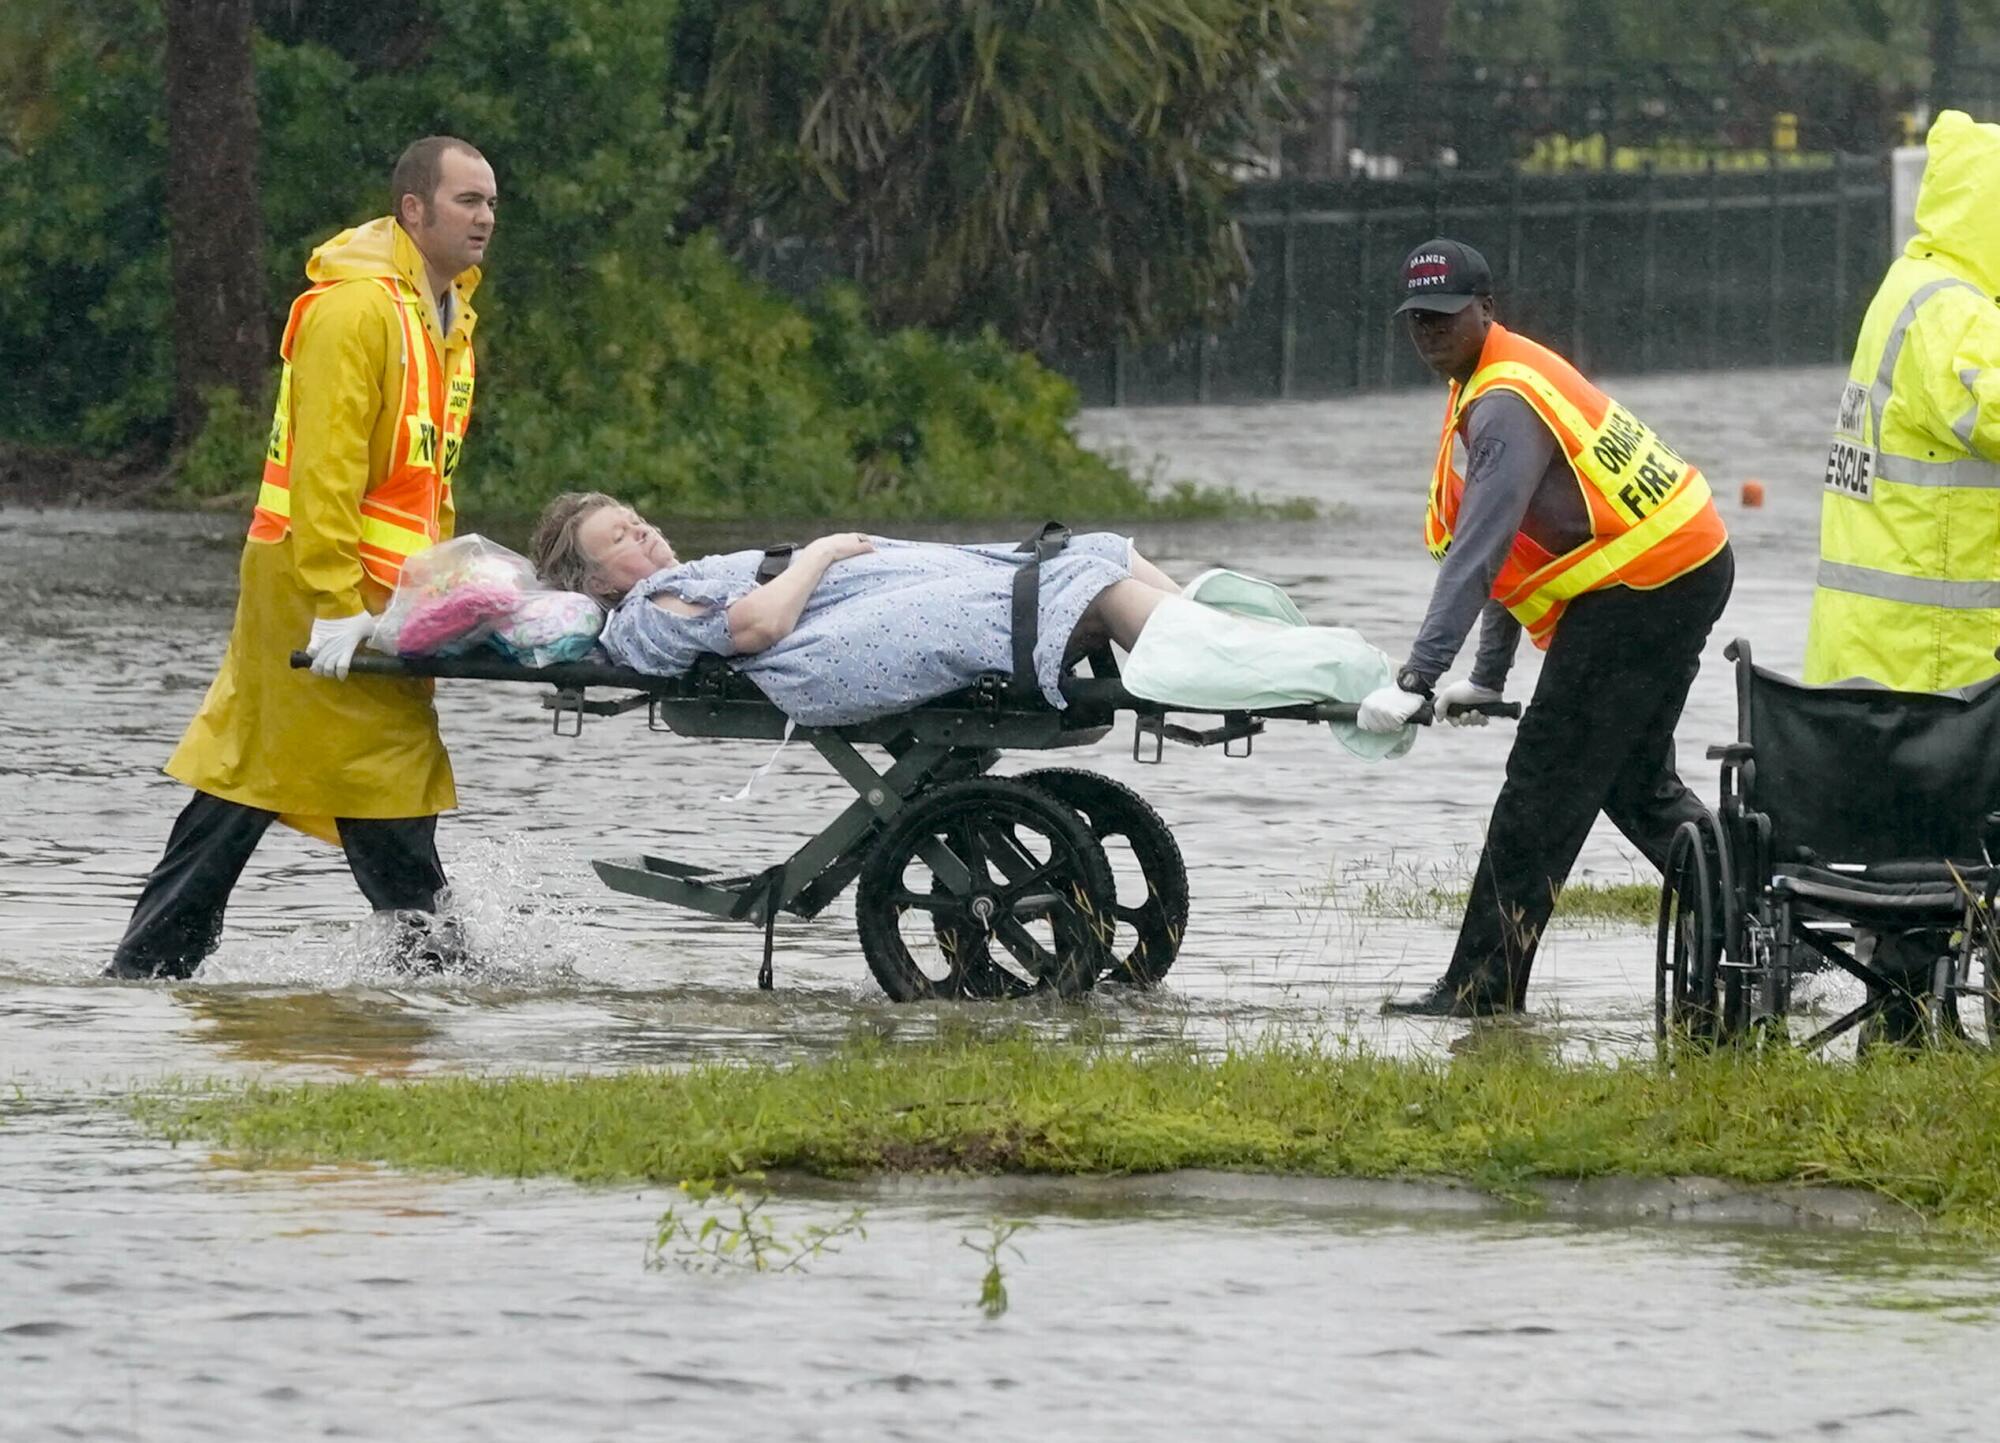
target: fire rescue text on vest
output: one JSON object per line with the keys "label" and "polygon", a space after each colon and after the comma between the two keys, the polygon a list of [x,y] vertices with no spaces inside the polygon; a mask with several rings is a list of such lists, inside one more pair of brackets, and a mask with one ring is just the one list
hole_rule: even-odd
{"label": "fire rescue text on vest", "polygon": [[1683,476],[1687,464],[1622,407],[1613,402],[1591,450],[1597,462],[1614,478],[1622,477],[1630,464],[1643,452],[1644,458],[1632,476],[1621,483],[1616,499],[1628,509],[1635,521],[1642,520],[1656,508]]}

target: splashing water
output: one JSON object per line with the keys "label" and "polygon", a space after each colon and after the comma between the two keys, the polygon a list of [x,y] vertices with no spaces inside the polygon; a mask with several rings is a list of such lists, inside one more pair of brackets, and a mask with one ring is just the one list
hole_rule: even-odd
{"label": "splashing water", "polygon": [[207,961],[197,977],[202,983],[303,985],[317,988],[392,985],[400,990],[484,988],[538,991],[574,987],[588,941],[589,905],[579,899],[595,890],[594,880],[568,844],[517,833],[502,838],[474,840],[452,861],[450,886],[442,895],[433,932],[462,945],[462,957],[437,970],[414,969],[405,958],[409,924],[396,914],[376,912],[349,926],[307,925],[276,942],[223,949]]}

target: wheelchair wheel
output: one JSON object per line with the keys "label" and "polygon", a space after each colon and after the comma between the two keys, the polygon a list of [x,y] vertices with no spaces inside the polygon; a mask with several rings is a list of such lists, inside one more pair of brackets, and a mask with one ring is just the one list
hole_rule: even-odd
{"label": "wheelchair wheel", "polygon": [[2000,1051],[2000,951],[1990,941],[1980,940],[1973,943],[1971,960],[1966,968],[1965,987],[1946,998],[1939,1021],[1943,1035],[1957,1042],[1973,1044],[1979,1041],[1968,1034],[1961,1009],[1963,999],[1977,994],[1980,1002],[1980,1018],[1985,1028],[1983,1041],[1988,1050]]}
{"label": "wheelchair wheel", "polygon": [[887,829],[862,864],[856,894],[857,925],[864,956],[884,991],[896,1002],[931,998],[998,999],[1051,990],[1068,998],[1086,991],[1109,965],[1115,880],[1104,852],[1081,817],[1038,789],[1010,780],[983,778],[949,784],[913,800]]}
{"label": "wheelchair wheel", "polygon": [[[1996,894],[2000,888],[1990,881],[1984,890],[1972,924],[1973,930],[1968,942],[1971,954],[1966,967],[1967,990],[1977,990],[1981,1001],[1981,1015],[1985,1028],[1985,1044],[1989,1050],[2000,1051],[2000,918],[1996,918]],[[1958,1010],[1958,998],[1953,996],[1944,1010],[1943,1020],[1952,1035],[1961,1041],[1968,1040]]]}
{"label": "wheelchair wheel", "polygon": [[2000,1050],[2000,974],[2000,959],[1991,948],[1982,948],[1980,954],[1982,961],[1982,1011],[1987,1030],[1987,1043],[1990,1049]]}
{"label": "wheelchair wheel", "polygon": [[1747,954],[1748,940],[1745,934],[1743,907],[1737,884],[1736,866],[1722,822],[1715,814],[1709,812],[1698,822],[1708,846],[1708,854],[1713,871],[1713,895],[1717,901],[1718,917],[1716,941],[1722,956],[1741,958]]}
{"label": "wheelchair wheel", "polygon": [[1660,897],[1656,931],[1655,1036],[1663,1046],[1679,1040],[1707,1043],[1722,1039],[1729,1019],[1724,989],[1720,984],[1723,921],[1702,824],[1689,820],[1677,830],[1670,846]]}
{"label": "wheelchair wheel", "polygon": [[1106,849],[1116,884],[1112,912],[1117,924],[1106,979],[1148,988],[1158,983],[1173,964],[1186,926],[1190,897],[1184,860],[1172,833],[1154,809],[1134,789],[1101,774],[1074,768],[1044,768],[1021,774],[1016,780],[1035,787],[1081,815],[1096,840]]}

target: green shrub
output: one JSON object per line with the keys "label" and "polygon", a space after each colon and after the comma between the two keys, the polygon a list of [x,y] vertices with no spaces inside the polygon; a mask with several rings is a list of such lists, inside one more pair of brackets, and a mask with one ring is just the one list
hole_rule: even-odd
{"label": "green shrub", "polygon": [[[164,214],[165,135],[158,60],[162,36],[156,0],[103,0],[68,15],[45,15],[35,82],[12,100],[16,110],[41,117],[35,126],[7,125],[13,144],[0,141],[0,376],[0,436],[41,444],[63,443],[108,449],[164,440],[171,403],[172,367]],[[25,41],[24,10],[0,21],[0,48]]]}
{"label": "green shrub", "polygon": [[[457,133],[481,146],[495,165],[503,196],[490,279],[478,294],[481,386],[461,482],[466,509],[532,510],[551,492],[578,486],[612,488],[663,515],[1108,516],[1148,510],[1150,487],[1076,445],[1067,429],[1077,401],[1068,383],[993,339],[873,331],[860,295],[840,288],[800,304],[757,282],[708,235],[675,232],[687,201],[726,139],[698,142],[669,88],[672,0],[419,0],[416,58],[372,67],[307,38],[259,38],[260,169],[274,341],[314,244],[386,210],[386,172],[399,146],[415,134]],[[0,389],[0,437],[112,449],[164,444],[172,393],[158,0],[22,0],[43,17],[63,11],[89,32],[54,48],[42,69],[54,120],[0,155],[0,366],[26,382]],[[177,489],[190,500],[255,489],[259,408],[232,398],[177,464]],[[1213,492],[1175,498],[1179,510],[1229,504]]]}
{"label": "green shrub", "polygon": [[258,485],[270,421],[268,404],[254,408],[232,388],[217,388],[204,391],[205,421],[198,436],[177,459],[173,471],[173,494],[180,499],[199,502],[249,492]]}
{"label": "green shrub", "polygon": [[1009,342],[1050,352],[1100,348],[1111,336],[1158,341],[1228,319],[1249,272],[1230,204],[1239,165],[1257,151],[1281,111],[1275,77],[1325,6],[1325,0],[1043,0],[1027,8],[1011,0],[682,0],[678,22],[680,79],[698,98],[703,120],[734,142],[704,198],[709,213],[733,236],[757,222],[813,241],[866,272],[872,313],[881,324],[937,327],[963,334],[990,327]]}

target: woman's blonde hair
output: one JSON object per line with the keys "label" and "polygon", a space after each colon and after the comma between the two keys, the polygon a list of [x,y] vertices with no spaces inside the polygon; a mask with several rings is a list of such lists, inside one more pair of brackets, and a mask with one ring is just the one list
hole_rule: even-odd
{"label": "woman's blonde hair", "polygon": [[582,548],[578,535],[581,524],[594,510],[622,504],[605,493],[592,491],[560,493],[547,504],[538,520],[531,541],[531,559],[538,576],[553,589],[583,592],[606,606],[615,606],[623,597],[610,593],[599,576],[596,563]]}

